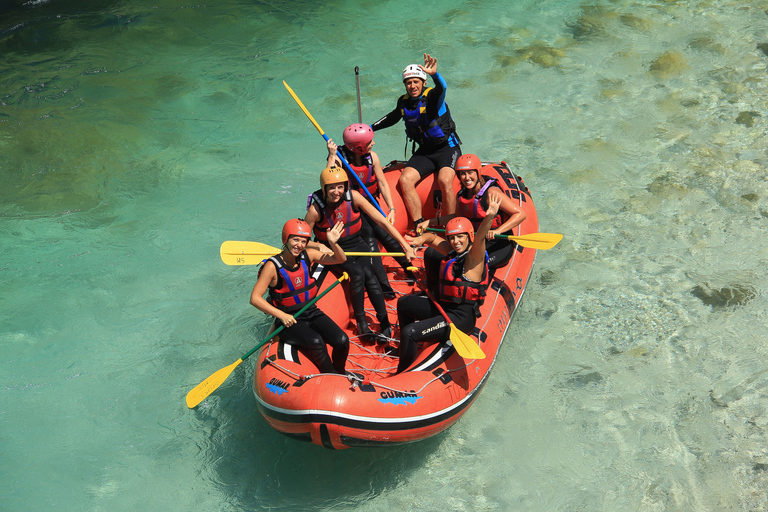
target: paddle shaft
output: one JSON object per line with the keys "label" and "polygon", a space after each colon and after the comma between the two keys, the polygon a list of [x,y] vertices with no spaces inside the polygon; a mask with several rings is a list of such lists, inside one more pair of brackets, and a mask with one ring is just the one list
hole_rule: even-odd
{"label": "paddle shaft", "polygon": [[362,123],[361,100],[360,90],[359,73],[359,67],[355,66],[356,83],[357,93],[358,115],[359,123]]}
{"label": "paddle shaft", "polygon": [[[386,216],[378,202],[373,197],[371,193],[363,183],[359,176],[351,168],[351,167],[341,152],[337,152],[337,156],[351,175],[353,175],[359,184],[361,189],[367,196],[370,201],[385,218]],[[329,138],[312,116],[298,97],[285,81],[282,82],[295,101],[322,136],[327,143]]]}

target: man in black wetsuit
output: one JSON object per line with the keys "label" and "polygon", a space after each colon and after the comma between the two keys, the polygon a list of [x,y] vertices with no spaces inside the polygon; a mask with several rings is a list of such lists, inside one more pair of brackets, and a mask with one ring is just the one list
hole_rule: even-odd
{"label": "man in black wetsuit", "polygon": [[[437,59],[425,53],[423,66],[412,64],[406,67],[403,73],[403,78],[406,94],[399,98],[395,109],[383,117],[372,125],[374,131],[392,126],[402,118],[405,124],[407,137],[416,142],[419,146],[407,163],[401,174],[399,182],[402,190],[406,207],[418,233],[422,232],[426,227],[426,222],[423,218],[421,201],[415,188],[419,181],[435,171],[442,193],[443,208],[442,215],[449,215],[455,212],[456,200],[452,184],[455,177],[454,169],[456,161],[461,154],[460,144],[450,112],[444,100],[447,88],[446,82],[437,72]],[[431,75],[435,84],[434,88],[425,88],[427,74]]]}

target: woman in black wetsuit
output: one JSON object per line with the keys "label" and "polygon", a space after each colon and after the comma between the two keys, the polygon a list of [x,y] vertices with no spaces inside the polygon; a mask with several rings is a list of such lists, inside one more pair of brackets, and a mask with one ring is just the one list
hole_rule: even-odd
{"label": "woman in black wetsuit", "polygon": [[[258,280],[253,289],[250,301],[257,309],[276,318],[276,327],[282,324],[286,328],[279,334],[282,341],[299,347],[300,351],[313,362],[320,372],[345,374],[345,365],[349,349],[349,339],[340,327],[314,304],[298,318],[292,316],[317,295],[321,280],[316,275],[323,265],[343,263],[347,258],[337,242],[343,230],[343,226],[340,222],[327,231],[327,240],[332,253],[324,252],[306,247],[312,233],[309,225],[301,219],[292,219],[285,223],[282,234],[283,249],[281,253],[268,259],[260,269]],[[327,354],[326,343],[333,348],[332,361]],[[268,292],[267,301],[263,295]]]}
{"label": "woman in black wetsuit", "polygon": [[[343,233],[338,243],[345,252],[371,252],[361,235],[362,229],[362,212],[384,229],[399,242],[408,261],[414,257],[414,250],[379,211],[358,192],[350,189],[345,171],[334,166],[323,170],[320,177],[321,188],[312,194],[309,207],[304,219],[315,233],[315,243],[323,244],[327,242],[326,233],[331,224],[339,222],[343,223]],[[366,290],[380,325],[380,333],[388,339],[391,335],[391,326],[388,318],[386,306],[379,283],[373,273],[371,256],[347,257],[345,262],[338,265],[339,271],[346,271],[350,277],[350,288],[353,311],[357,325],[358,334],[370,339],[373,334],[368,325],[364,307]]]}
{"label": "woman in black wetsuit", "polygon": [[[485,237],[501,202],[501,193],[493,192],[489,198],[488,215],[481,223],[476,236],[470,220],[458,216],[446,224],[446,240],[430,231],[408,241],[415,245],[428,245],[444,255],[440,265],[439,281],[436,288],[430,290],[455,326],[464,333],[470,333],[474,328],[489,282],[488,256],[485,250]],[[442,342],[449,339],[451,328],[430,298],[420,294],[402,297],[397,303],[398,319],[401,332],[400,341],[400,356],[397,373],[405,371],[416,358],[419,342]]]}

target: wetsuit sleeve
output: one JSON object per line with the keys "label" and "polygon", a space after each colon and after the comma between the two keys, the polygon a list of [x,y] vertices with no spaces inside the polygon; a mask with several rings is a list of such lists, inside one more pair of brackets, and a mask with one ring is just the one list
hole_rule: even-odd
{"label": "wetsuit sleeve", "polygon": [[401,112],[399,101],[395,109],[371,125],[374,132],[378,130],[390,127],[396,124],[402,117]]}
{"label": "wetsuit sleeve", "polygon": [[447,84],[441,75],[436,72],[432,77],[435,85],[428,98],[427,109],[427,113],[431,120],[445,113],[446,109],[445,98],[447,90]]}

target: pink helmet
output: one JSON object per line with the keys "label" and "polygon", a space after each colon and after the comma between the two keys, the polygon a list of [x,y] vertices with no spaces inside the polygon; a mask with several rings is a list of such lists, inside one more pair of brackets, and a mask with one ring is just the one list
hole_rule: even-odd
{"label": "pink helmet", "polygon": [[470,220],[464,217],[455,217],[448,222],[445,227],[445,232],[446,236],[455,235],[465,233],[469,235],[470,242],[474,242],[474,229]]}
{"label": "pink helmet", "polygon": [[356,123],[348,126],[343,133],[343,139],[345,146],[357,153],[363,153],[367,151],[368,146],[374,137],[374,133],[371,127],[368,125],[360,123]]}
{"label": "pink helmet", "polygon": [[290,236],[299,236],[308,238],[311,238],[311,232],[308,223],[301,219],[291,219],[285,223],[282,232],[282,243],[285,245]]}

